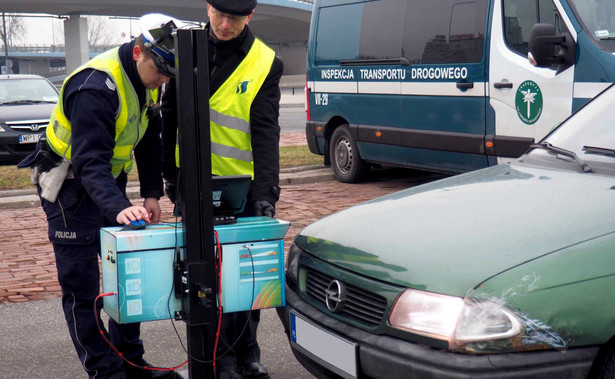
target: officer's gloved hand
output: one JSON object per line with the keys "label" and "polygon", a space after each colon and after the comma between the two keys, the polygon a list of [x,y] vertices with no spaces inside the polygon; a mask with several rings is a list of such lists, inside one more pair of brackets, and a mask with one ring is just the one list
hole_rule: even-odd
{"label": "officer's gloved hand", "polygon": [[176,203],[176,194],[177,188],[175,180],[166,180],[165,185],[165,192],[168,197],[172,203]]}
{"label": "officer's gloved hand", "polygon": [[260,200],[253,203],[256,217],[257,216],[264,216],[273,218],[275,214],[275,208],[273,204],[272,205],[269,201],[261,200]]}

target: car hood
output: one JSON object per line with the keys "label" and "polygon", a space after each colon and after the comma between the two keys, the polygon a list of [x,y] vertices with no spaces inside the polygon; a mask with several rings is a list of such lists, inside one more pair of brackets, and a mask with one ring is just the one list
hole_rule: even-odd
{"label": "car hood", "polygon": [[33,104],[24,104],[0,105],[0,122],[15,121],[49,119],[53,109],[55,107],[55,103],[41,103],[39,104],[35,103]]}
{"label": "car hood", "polygon": [[309,253],[341,267],[373,278],[402,286],[451,295],[462,296],[485,280],[513,267],[561,249],[615,230],[615,178],[603,176],[520,166],[515,164],[497,166],[453,177],[408,189],[355,206],[324,218],[307,227],[297,236],[295,243]]}

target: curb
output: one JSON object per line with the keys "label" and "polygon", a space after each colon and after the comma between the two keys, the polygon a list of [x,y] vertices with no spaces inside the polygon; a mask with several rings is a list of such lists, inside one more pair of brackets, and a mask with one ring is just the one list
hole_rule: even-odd
{"label": "curb", "polygon": [[282,104],[281,102],[280,107],[281,108],[305,108],[305,103],[288,103]]}
{"label": "curb", "polygon": [[[334,175],[331,168],[317,165],[311,166],[303,166],[280,169],[280,185],[310,184],[325,181],[334,180]],[[40,206],[40,200],[35,189],[26,189],[22,190],[12,190],[0,191],[0,210],[5,209],[17,209],[35,207]],[[127,195],[129,199],[136,199],[140,198],[139,186],[137,182],[129,182],[127,188]]]}

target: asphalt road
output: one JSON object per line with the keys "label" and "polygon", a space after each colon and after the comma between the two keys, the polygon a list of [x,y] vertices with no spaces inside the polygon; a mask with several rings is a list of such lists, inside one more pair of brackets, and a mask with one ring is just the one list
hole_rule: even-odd
{"label": "asphalt road", "polygon": [[306,115],[305,108],[297,106],[295,107],[284,107],[280,108],[279,122],[281,129],[281,134],[286,134],[300,132],[305,132]]}
{"label": "asphalt road", "polygon": [[[62,316],[60,298],[22,303],[10,303],[0,304],[0,377],[4,379],[15,379],[19,378],[38,379],[48,378],[65,379],[86,378],[85,372],[81,366],[71,342]],[[314,378],[293,357],[281,324],[274,309],[262,310],[258,333],[258,338],[262,351],[261,361],[269,370],[272,378],[290,378],[297,379]],[[185,362],[187,355],[181,344],[186,346],[185,323],[175,321],[175,329],[170,320],[142,323],[142,337],[146,351],[145,359],[154,365],[162,367],[173,367]],[[178,370],[187,379],[189,378],[187,364]],[[108,318],[103,312],[104,320]]]}

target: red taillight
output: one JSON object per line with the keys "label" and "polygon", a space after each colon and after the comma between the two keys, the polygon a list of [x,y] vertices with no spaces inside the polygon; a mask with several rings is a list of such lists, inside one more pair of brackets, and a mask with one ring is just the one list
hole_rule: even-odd
{"label": "red taillight", "polygon": [[307,76],[306,74],[306,79],[305,92],[306,98],[305,105],[306,117],[307,121],[310,121],[310,115],[309,98],[309,94],[307,82]]}

